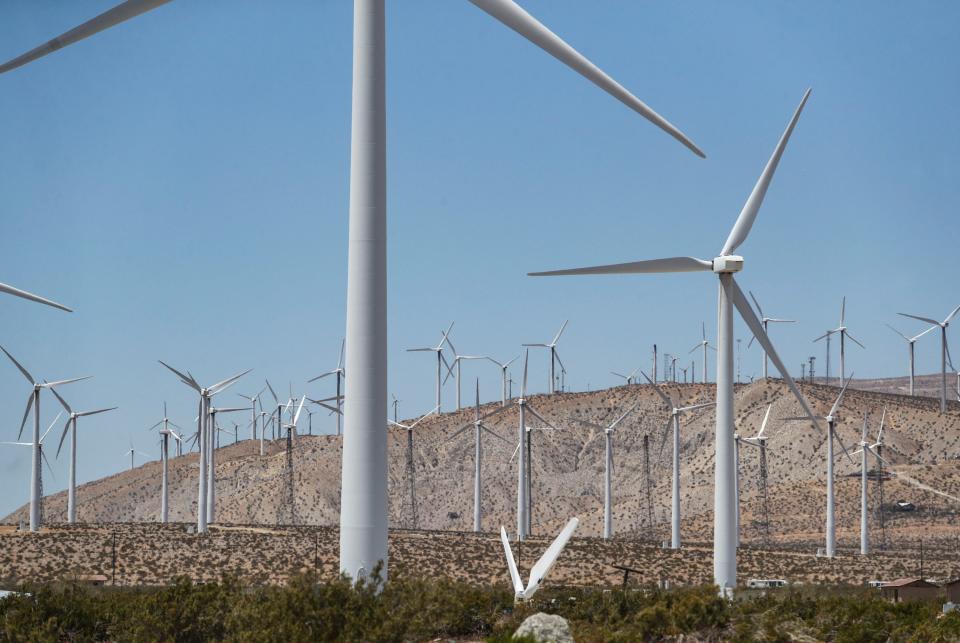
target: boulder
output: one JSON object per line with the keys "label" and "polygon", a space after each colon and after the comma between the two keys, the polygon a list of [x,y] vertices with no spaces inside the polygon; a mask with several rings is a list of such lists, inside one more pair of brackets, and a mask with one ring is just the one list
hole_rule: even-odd
{"label": "boulder", "polygon": [[543,613],[538,613],[526,618],[514,634],[514,637],[529,636],[541,643],[575,643],[567,620],[560,616]]}

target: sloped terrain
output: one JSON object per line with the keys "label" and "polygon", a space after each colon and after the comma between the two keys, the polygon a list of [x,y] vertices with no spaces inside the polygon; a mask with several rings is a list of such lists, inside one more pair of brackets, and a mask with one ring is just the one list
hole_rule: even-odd
{"label": "sloped terrain", "polygon": [[[533,533],[552,534],[572,515],[580,516],[579,536],[599,536],[602,524],[603,432],[576,420],[607,424],[635,403],[639,408],[615,430],[614,523],[616,535],[657,543],[666,538],[669,526],[669,442],[660,449],[669,412],[649,385],[632,385],[594,392],[531,396],[527,403],[558,429],[549,429],[533,416],[527,422],[533,428]],[[859,440],[864,412],[869,414],[870,434],[875,436],[882,409],[887,408],[884,457],[892,464],[883,482],[884,530],[880,530],[878,475],[870,479],[870,494],[875,545],[902,549],[923,539],[956,547],[960,504],[960,405],[955,403],[941,416],[937,400],[849,389],[837,425],[841,441],[852,451]],[[802,414],[799,406],[782,382],[773,379],[736,387],[736,422],[740,435],[755,435],[768,403],[773,405],[768,431],[768,478],[769,536],[763,525],[759,488],[759,458],[755,448],[741,448],[742,543],[760,546],[769,539],[781,547],[800,546],[809,549],[821,544],[824,515],[825,439],[809,422],[783,422],[780,418]],[[414,431],[416,524],[411,503],[404,430],[385,429],[389,434],[390,521],[393,527],[461,531],[472,529],[474,442],[472,428],[451,441],[454,431],[474,420],[473,408],[426,418]],[[259,442],[244,441],[217,450],[217,523],[273,526],[290,522],[288,507],[284,507],[286,472],[285,441],[269,442],[266,456],[259,457]],[[714,414],[710,407],[684,415],[681,431],[681,486],[684,540],[710,541],[712,521]],[[87,523],[152,522],[159,514],[160,463],[151,463],[82,485],[78,490],[78,520]],[[334,436],[299,436],[293,451],[296,524],[336,526],[339,509],[340,440]],[[484,530],[515,526],[517,460],[511,460],[518,438],[518,411],[515,403],[486,422],[503,440],[484,434],[482,463]],[[859,530],[859,456],[852,462],[837,448],[838,531],[840,548],[857,547]],[[194,518],[197,490],[197,454],[170,459],[171,521],[190,522]],[[713,385],[686,384],[664,386],[679,405],[713,400]],[[804,383],[803,390],[817,413],[826,413],[838,392],[837,387]],[[46,497],[43,510],[48,524],[65,520],[65,493]],[[642,436],[649,435],[653,524],[648,520]],[[914,512],[894,512],[897,499],[914,503]],[[14,525],[25,516],[25,506],[4,520]],[[484,404],[480,413],[495,411],[497,404]],[[921,489],[924,484],[947,495]]]}

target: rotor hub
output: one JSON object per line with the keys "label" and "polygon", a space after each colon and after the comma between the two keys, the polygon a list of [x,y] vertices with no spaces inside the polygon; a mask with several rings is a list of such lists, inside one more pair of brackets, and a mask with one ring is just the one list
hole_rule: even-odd
{"label": "rotor hub", "polygon": [[726,273],[735,273],[742,270],[744,261],[742,256],[734,255],[726,255],[715,258],[712,262],[712,271],[719,274]]}

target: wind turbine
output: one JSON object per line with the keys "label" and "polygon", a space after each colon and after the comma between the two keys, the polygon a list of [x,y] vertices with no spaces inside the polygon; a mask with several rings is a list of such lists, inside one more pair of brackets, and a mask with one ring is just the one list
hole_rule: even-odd
{"label": "wind turbine", "polygon": [[717,388],[714,524],[714,582],[726,596],[736,585],[736,543],[733,516],[734,505],[733,432],[733,305],[737,309],[807,413],[810,408],[780,359],[734,277],[743,267],[743,257],[733,254],[748,236],[791,133],[810,94],[807,90],[742,210],[719,255],[711,261],[689,257],[680,257],[532,274],[537,276],[544,275],[634,274],[641,273],[711,271],[719,277]]}
{"label": "wind turbine", "polygon": [[[282,426],[286,431],[286,449],[285,478],[286,496],[285,500],[280,507],[278,513],[282,513],[285,505],[289,512],[289,520],[287,524],[297,524],[296,501],[293,473],[293,438],[306,397],[302,396],[289,423]],[[288,406],[292,412],[294,401],[292,396]],[[283,520],[277,520],[282,524]]]}
{"label": "wind turbine", "polygon": [[507,390],[508,375],[507,370],[510,364],[519,359],[519,355],[506,362],[502,363],[490,357],[485,358],[498,366],[501,372],[501,378],[502,382],[501,391],[501,405],[506,407],[508,398],[508,388]]}
{"label": "wind turbine", "polygon": [[401,423],[388,419],[388,424],[406,431],[407,441],[407,467],[408,479],[410,487],[411,519],[412,529],[418,529],[415,488],[415,470],[413,450],[413,429],[428,416],[434,413],[438,409],[434,408],[409,425]]}
{"label": "wind turbine", "polygon": [[664,433],[660,446],[661,453],[668,431],[672,427],[672,466],[671,489],[671,549],[679,549],[681,545],[680,529],[681,519],[680,496],[679,482],[680,468],[679,458],[680,454],[680,417],[682,413],[688,412],[716,405],[716,402],[698,404],[681,407],[677,407],[670,396],[665,393],[662,388],[641,371],[644,377],[651,385],[656,393],[670,407],[670,416],[664,429]]}
{"label": "wind turbine", "polygon": [[147,454],[135,449],[133,446],[131,440],[129,449],[123,452],[124,457],[125,456],[129,455],[130,463],[129,470],[133,470],[135,468],[134,455],[137,454],[141,455],[148,459],[151,457]]}
{"label": "wind turbine", "polygon": [[56,457],[58,457],[68,430],[70,434],[70,453],[67,513],[67,522],[73,525],[76,521],[76,428],[78,418],[114,410],[119,407],[104,408],[92,411],[75,412],[54,388],[50,390],[59,401],[69,415],[61,436]]}
{"label": "wind turbine", "polygon": [[253,396],[249,396],[237,393],[239,396],[249,401],[251,404],[252,419],[249,425],[251,429],[250,439],[254,441],[257,437],[257,411],[256,409],[257,405],[260,401],[260,397],[267,387],[263,387],[260,391]]}
{"label": "wind turbine", "polygon": [[[826,438],[827,451],[826,456],[826,517],[825,540],[825,556],[831,558],[835,557],[836,542],[835,519],[834,466],[834,454],[833,441],[836,439],[844,453],[852,461],[849,453],[836,431],[836,415],[853,374],[843,384],[840,392],[827,416],[815,416],[814,419],[826,421],[828,428]],[[782,418],[786,421],[807,421],[810,417],[790,417]]]}
{"label": "wind turbine", "polygon": [[[459,428],[447,441],[453,441],[471,427],[474,428],[475,445],[474,454],[474,514],[473,528],[478,534],[481,530],[482,516],[481,508],[482,482],[481,472],[482,468],[482,432],[485,431],[494,437],[505,442],[510,443],[506,439],[497,434],[483,422],[503,411],[507,408],[502,406],[482,417],[480,413],[479,390],[479,380],[477,380],[476,387],[475,412],[475,420]],[[412,431],[408,431],[409,440],[408,445],[409,450],[412,454]],[[412,455],[407,460],[412,463]]]}
{"label": "wind turbine", "polygon": [[[867,441],[868,423],[868,418],[866,412],[864,416],[862,433],[859,448],[851,455],[861,454],[861,503],[860,548],[861,556],[870,554],[869,537],[868,512],[868,454],[872,454],[880,462],[885,462],[875,449],[880,445],[881,434],[878,433],[877,441],[872,444]],[[882,425],[880,431],[882,432]]]}
{"label": "wind turbine", "polygon": [[903,313],[898,313],[899,315],[915,319],[929,323],[940,328],[941,332],[941,378],[942,382],[941,393],[941,414],[946,412],[947,389],[946,376],[948,358],[951,363],[952,361],[949,357],[949,350],[947,340],[946,331],[955,315],[960,311],[960,306],[958,306],[941,322],[929,318]]}
{"label": "wind turbine", "polygon": [[430,347],[407,349],[407,352],[434,352],[437,358],[436,373],[436,402],[435,409],[438,415],[441,411],[442,366],[445,364],[449,372],[450,366],[443,355],[443,348],[449,333],[452,329],[454,322],[451,323],[447,330],[442,332],[442,337],[440,342],[434,347]]}
{"label": "wind turbine", "polygon": [[501,525],[501,539],[508,563],[508,567],[517,602],[528,600],[535,594],[543,580],[552,568],[563,549],[578,525],[578,519],[574,516],[567,524],[532,568],[526,588],[523,584],[514,559],[505,528]]}
{"label": "wind turbine", "polygon": [[[38,467],[31,470],[31,531],[39,531],[42,520],[42,501],[43,497],[42,470]],[[59,420],[63,412],[60,412],[44,433],[36,438],[34,442],[11,442],[13,441],[0,442],[0,444],[18,446],[24,446],[31,447],[36,458],[41,460],[47,464],[49,472],[53,475],[53,470],[43,450],[43,441]],[[35,525],[33,519],[34,509],[33,492],[36,488],[38,499],[36,505],[37,520]]]}
{"label": "wind turbine", "polygon": [[162,469],[161,486],[161,507],[160,518],[162,525],[168,522],[169,509],[169,477],[168,473],[169,453],[169,437],[173,437],[177,445],[178,454],[183,440],[182,436],[165,426],[159,430],[161,452]]}
{"label": "wind turbine", "polygon": [[68,312],[73,312],[72,309],[53,301],[6,284],[0,283],[0,293],[10,294],[33,302],[40,303]]}
{"label": "wind turbine", "polygon": [[[383,409],[387,406],[387,343],[386,92],[385,0],[356,0],[354,6],[353,73],[347,310],[347,389],[352,391],[344,412],[346,421],[342,463],[340,551],[340,570],[353,576],[365,575],[378,561],[383,561],[384,580],[387,574],[387,493],[386,436],[381,427]],[[672,136],[700,157],[705,155],[684,134],[511,0],[471,0],[472,4],[527,39]],[[170,0],[127,0],[74,29],[0,66],[0,75],[157,7]]]}
{"label": "wind turbine", "polygon": [[843,382],[845,377],[845,339],[848,338],[862,348],[866,347],[852,336],[845,325],[845,295],[842,300],[840,319],[840,326],[831,330],[814,340],[815,342],[827,338],[827,360],[828,380],[829,378],[829,340],[831,334],[838,333],[840,337],[840,358],[841,374],[840,381]]}
{"label": "wind turbine", "polygon": [[569,320],[565,320],[558,332],[550,343],[533,343],[521,344],[525,347],[539,347],[548,348],[550,352],[550,365],[549,376],[550,382],[548,392],[552,394],[555,392],[555,364],[559,361],[561,368],[564,368],[562,362],[557,353],[556,346],[567,325]]}
{"label": "wind turbine", "polygon": [[617,372],[611,371],[611,375],[612,374],[625,380],[625,384],[629,386],[636,383],[635,377],[640,368],[638,367],[628,375],[625,375]]}
{"label": "wind turbine", "polygon": [[487,359],[486,356],[482,356],[460,355],[451,340],[449,334],[445,337],[447,343],[453,352],[454,358],[452,363],[444,379],[444,384],[453,372],[453,367],[457,370],[454,376],[456,379],[456,407],[458,411],[461,410],[461,382],[462,362],[466,360],[478,360]]}
{"label": "wind turbine", "polygon": [[914,360],[915,355],[914,346],[915,342],[921,337],[938,327],[938,325],[930,326],[928,329],[913,337],[908,337],[889,324],[885,325],[908,343],[909,365],[909,392],[910,396],[914,396],[915,387],[914,384],[915,375]]}
{"label": "wind turbine", "polygon": [[[716,350],[716,348],[710,345],[706,337],[705,325],[702,321],[702,340],[695,345],[688,353],[689,355],[698,349],[702,349],[703,355],[702,383],[708,383],[708,378],[707,374],[708,370],[708,360],[707,362],[708,349]],[[694,376],[691,380],[692,382],[695,378]]]}
{"label": "wind turbine", "polygon": [[249,373],[252,368],[216,383],[209,387],[202,387],[189,372],[185,374],[170,366],[162,361],[158,360],[160,364],[175,374],[181,382],[193,389],[199,394],[199,405],[197,417],[197,443],[199,447],[199,462],[197,520],[197,533],[206,533],[208,524],[209,494],[207,488],[209,472],[211,471],[211,456],[213,449],[212,433],[208,421],[208,412],[212,405],[212,398],[233,384],[242,376]]}
{"label": "wind turbine", "polygon": [[608,426],[604,426],[585,420],[576,420],[581,423],[603,431],[604,435],[605,460],[604,483],[603,539],[610,539],[613,533],[612,516],[612,478],[614,466],[612,436],[616,426],[635,410],[640,405],[637,403],[631,407]]}
{"label": "wind turbine", "polygon": [[760,487],[765,537],[769,540],[769,512],[767,490],[767,463],[766,446],[767,438],[765,433],[772,407],[769,403],[758,433],[754,437],[742,438],[735,434],[735,461],[736,487],[737,491],[736,498],[736,529],[738,544],[740,537],[740,486],[739,482],[740,460],[740,443],[759,448]]}
{"label": "wind turbine", "polygon": [[33,387],[21,423],[17,439],[21,436],[27,419],[32,409],[34,417],[32,443],[34,447],[31,461],[32,481],[30,500],[30,530],[35,532],[39,529],[41,521],[40,510],[40,503],[42,499],[41,482],[40,412],[40,392],[44,389],[52,389],[59,386],[87,379],[91,376],[48,382],[38,382],[4,347],[0,346],[0,348]]}
{"label": "wind turbine", "polygon": [[[753,293],[749,290],[749,295],[753,302],[759,315],[760,321],[765,332],[769,337],[769,323],[796,323],[796,320],[784,319],[768,317],[764,314],[760,305]],[[762,376],[765,381],[768,377],[768,360],[766,350],[763,353],[763,361]],[[748,348],[752,345],[754,338],[752,335],[748,343]]]}
{"label": "wind turbine", "polygon": [[342,381],[345,377],[345,371],[343,365],[344,359],[345,339],[342,339],[340,351],[336,368],[308,380],[308,384],[329,376],[335,376],[336,387],[337,411],[336,415],[337,427],[337,435],[341,435],[342,405]]}

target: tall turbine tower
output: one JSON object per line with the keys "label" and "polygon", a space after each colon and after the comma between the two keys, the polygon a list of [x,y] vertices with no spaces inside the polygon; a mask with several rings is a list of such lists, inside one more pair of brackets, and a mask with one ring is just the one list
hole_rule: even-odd
{"label": "tall turbine tower", "polygon": [[679,257],[531,274],[536,276],[561,275],[628,274],[674,272],[712,271],[719,278],[717,393],[714,522],[714,581],[724,595],[731,593],[736,585],[736,547],[733,516],[734,504],[733,435],[733,306],[737,309],[807,413],[812,416],[807,403],[780,359],[734,277],[744,266],[743,257],[733,254],[747,238],[786,145],[810,93],[809,89],[804,95],[740,214],[718,256],[711,261],[689,257]]}
{"label": "tall turbine tower", "polygon": [[939,327],[935,324],[919,334],[912,337],[908,337],[889,324],[886,326],[905,340],[908,344],[909,368],[909,395],[914,397],[915,391],[915,343],[920,337]]}
{"label": "tall turbine tower", "polygon": [[[716,348],[710,345],[706,337],[705,325],[702,321],[702,340],[695,345],[688,353],[692,353],[698,349],[702,349],[703,368],[702,371],[702,383],[708,383],[708,363],[707,359],[708,349],[716,351]],[[691,379],[692,383],[695,379],[695,375]],[[691,364],[691,368],[693,368],[693,364]]]}
{"label": "tall turbine tower", "polygon": [[552,394],[556,389],[555,365],[558,361],[562,369],[563,366],[556,349],[557,344],[567,325],[569,320],[565,320],[558,332],[550,343],[526,343],[521,345],[525,347],[539,347],[548,348],[550,352],[549,383],[548,391]]}
{"label": "tall turbine tower", "polygon": [[[340,570],[354,577],[367,573],[379,560],[384,562],[384,579],[387,571],[387,460],[386,437],[381,424],[387,401],[386,75],[385,0],[354,0],[353,73],[347,290],[346,387],[351,393],[345,404],[342,468],[340,534]],[[472,4],[527,39],[669,134],[702,158],[703,154],[684,134],[511,0],[471,0]],[[166,3],[170,0],[127,0],[87,22],[0,66],[0,75]]]}

